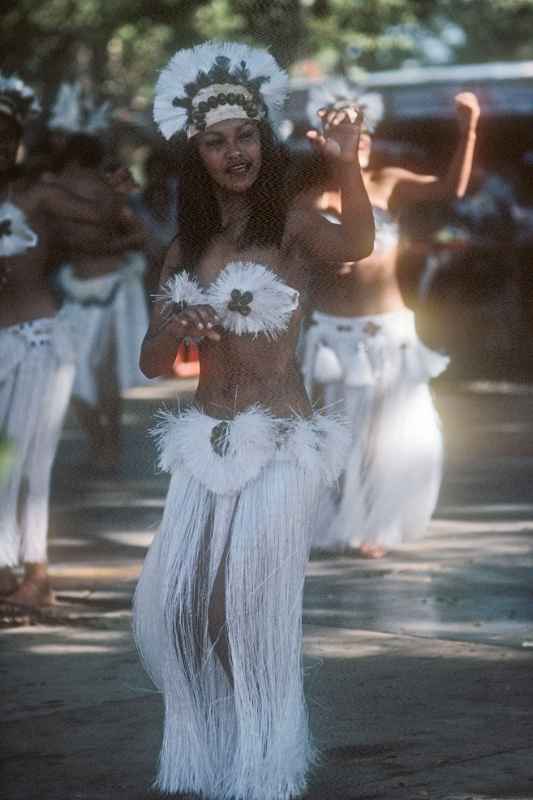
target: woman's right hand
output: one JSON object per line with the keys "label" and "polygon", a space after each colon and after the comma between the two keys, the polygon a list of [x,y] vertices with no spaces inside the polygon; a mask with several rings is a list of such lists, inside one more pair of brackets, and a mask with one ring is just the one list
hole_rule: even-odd
{"label": "woman's right hand", "polygon": [[191,306],[177,313],[172,314],[170,321],[165,326],[165,331],[179,339],[187,337],[202,337],[210,339],[214,341],[220,341],[221,337],[216,328],[220,323],[219,317],[211,306],[207,305],[197,305]]}

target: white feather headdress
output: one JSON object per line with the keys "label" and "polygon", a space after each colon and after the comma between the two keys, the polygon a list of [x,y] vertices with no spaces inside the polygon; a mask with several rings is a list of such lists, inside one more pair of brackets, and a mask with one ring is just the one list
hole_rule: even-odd
{"label": "white feather headdress", "polygon": [[0,73],[0,113],[13,117],[20,125],[24,125],[28,118],[40,112],[41,108],[39,103],[32,88],[27,85],[15,75],[9,77]]}
{"label": "white feather headdress", "polygon": [[83,91],[79,82],[69,83],[65,82],[60,85],[52,110],[48,126],[51,129],[68,131],[70,133],[87,133],[92,134],[105,129],[109,126],[109,119],[111,107],[109,102],[105,102],[100,105],[95,105],[93,98]]}
{"label": "white feather headdress", "polygon": [[261,119],[271,115],[282,107],[287,94],[288,78],[287,74],[267,51],[236,43],[220,42],[208,42],[190,49],[178,51],[162,71],[156,85],[153,116],[163,136],[167,139],[184,130],[189,138],[213,124],[228,119]]}
{"label": "white feather headdress", "polygon": [[376,92],[361,93],[360,88],[350,84],[342,77],[331,77],[319,85],[313,86],[309,91],[306,109],[308,120],[313,127],[318,124],[317,111],[322,108],[341,108],[347,104],[354,104],[361,108],[364,114],[364,127],[373,132],[383,117],[384,105],[382,96]]}

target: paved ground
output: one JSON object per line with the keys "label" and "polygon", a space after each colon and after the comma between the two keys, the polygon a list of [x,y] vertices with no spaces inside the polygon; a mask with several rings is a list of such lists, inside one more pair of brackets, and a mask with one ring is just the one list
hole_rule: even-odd
{"label": "paved ground", "polygon": [[[438,513],[428,540],[376,562],[348,559],[314,561],[310,563],[305,602],[305,667],[312,726],[323,752],[323,764],[311,779],[309,800],[494,800],[533,800],[533,490],[533,389],[501,385],[443,386],[437,392],[448,445],[448,465]],[[131,593],[147,546],[160,518],[167,478],[153,473],[153,450],[146,433],[152,411],[175,392],[166,384],[155,392],[140,391],[127,400],[124,472],[118,481],[96,480],[83,463],[86,453],[84,440],[72,419],[66,428],[55,475],[50,554],[60,603],[53,609],[30,618],[0,610],[4,627],[0,665],[4,694],[2,796],[12,800],[147,800],[158,749],[161,724],[161,701],[140,669],[129,632]]]}

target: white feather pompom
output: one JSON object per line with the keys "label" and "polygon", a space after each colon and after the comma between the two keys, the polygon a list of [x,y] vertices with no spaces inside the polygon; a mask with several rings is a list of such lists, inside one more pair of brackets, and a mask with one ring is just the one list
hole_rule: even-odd
{"label": "white feather pompom", "polygon": [[34,247],[38,241],[38,237],[33,231],[27,223],[24,213],[18,208],[10,202],[5,202],[0,205],[0,257],[7,257],[19,255],[23,253],[28,249]]}
{"label": "white feather pompom", "polygon": [[161,292],[155,296],[155,300],[162,301],[165,305],[178,304],[183,303],[187,305],[200,305],[206,303],[204,293],[197,280],[185,271],[182,271],[172,276],[161,288]]}
{"label": "white feather pompom", "polygon": [[[286,329],[292,313],[299,305],[299,292],[289,287],[267,267],[253,262],[230,262],[220,274],[218,278],[206,291],[207,302],[213,307],[219,316],[224,328],[238,335],[248,334],[255,335],[262,333],[273,339]],[[241,311],[235,309],[241,306]]]}
{"label": "white feather pompom", "polygon": [[[193,407],[178,415],[166,411],[160,413],[160,421],[153,431],[159,454],[158,463],[161,470],[172,472],[183,469],[216,494],[226,494],[240,491],[247,483],[257,477],[263,467],[273,459],[276,447],[276,421],[268,412],[257,406],[240,413],[232,420],[218,420],[205,414]],[[221,449],[217,450],[217,442]]]}

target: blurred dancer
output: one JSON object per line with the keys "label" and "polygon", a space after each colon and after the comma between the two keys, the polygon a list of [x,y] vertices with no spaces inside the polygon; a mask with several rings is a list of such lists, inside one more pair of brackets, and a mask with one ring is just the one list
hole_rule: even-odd
{"label": "blurred dancer", "polygon": [[[90,467],[97,470],[116,470],[120,457],[121,413],[121,391],[146,382],[138,367],[138,353],[149,322],[144,292],[145,259],[142,250],[145,239],[142,224],[127,206],[127,196],[136,187],[128,171],[123,169],[121,182],[114,189],[121,192],[124,200],[116,232],[123,242],[123,249],[114,255],[90,255],[73,249],[68,263],[62,266],[57,281],[58,287],[76,319],[76,326],[79,332],[79,357],[73,391],[76,412],[89,437],[91,448]],[[105,152],[100,140],[90,132],[72,134],[65,145],[57,178],[63,187],[96,203],[110,190],[101,171]],[[104,113],[98,110],[98,126],[90,113],[86,119],[78,115],[78,127],[84,131],[101,130],[105,124]]]}
{"label": "blurred dancer", "polygon": [[155,150],[148,155],[144,164],[145,185],[143,191],[134,195],[131,205],[144,224],[147,234],[147,242],[146,251],[149,263],[148,275],[146,283],[150,296],[157,291],[159,277],[166,252],[176,234],[177,228],[177,177],[174,164],[165,151]]}
{"label": "blurred dancer", "polygon": [[[0,75],[0,432],[10,445],[12,454],[10,467],[0,484],[0,595],[8,602],[31,606],[45,605],[53,600],[47,570],[48,499],[51,469],[74,376],[74,348],[66,314],[57,312],[57,305],[47,279],[47,268],[56,251],[71,245],[89,250],[99,247],[108,236],[107,222],[116,217],[116,201],[110,188],[96,205],[65,190],[52,181],[32,183],[26,181],[16,161],[25,121],[38,107],[33,91],[18,79]],[[24,578],[19,586],[13,568],[24,564]]]}
{"label": "blurred dancer", "polygon": [[[352,422],[353,441],[340,496],[330,496],[318,526],[314,546],[319,549],[342,550],[357,548],[367,557],[382,557],[389,548],[423,535],[435,508],[441,483],[443,452],[439,420],[430,395],[429,381],[446,368],[447,358],[426,348],[417,337],[413,313],[405,307],[398,281],[399,216],[409,205],[464,196],[470,178],[480,106],[472,93],[460,93],[455,99],[460,138],[447,172],[442,178],[420,175],[394,166],[373,170],[370,164],[373,131],[383,111],[380,95],[368,94],[357,101],[366,114],[358,155],[367,191],[373,207],[376,232],[374,253],[362,261],[341,264],[332,280],[327,273],[314,292],[314,308],[306,336],[303,368],[306,386],[330,408],[347,413]],[[340,193],[333,188],[319,196],[315,204],[329,220],[337,221],[342,211]],[[343,108],[350,102],[349,92],[332,107]],[[312,106],[325,104],[323,96],[311,101]]]}

